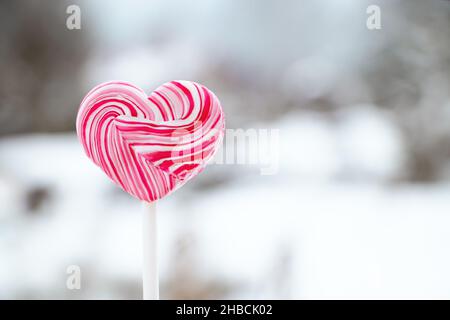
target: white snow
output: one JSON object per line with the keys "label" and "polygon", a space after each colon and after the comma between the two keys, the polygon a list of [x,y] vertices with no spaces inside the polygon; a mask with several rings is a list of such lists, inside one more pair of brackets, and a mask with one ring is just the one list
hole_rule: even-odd
{"label": "white snow", "polygon": [[[230,284],[231,290],[225,297],[237,298],[450,298],[450,259],[446,253],[450,243],[448,228],[450,224],[450,186],[445,184],[422,186],[391,186],[383,182],[402,164],[397,152],[402,145],[386,118],[358,108],[359,112],[344,114],[335,124],[317,115],[295,115],[276,124],[280,131],[280,172],[274,176],[247,175],[214,188],[197,191],[188,185],[158,203],[159,218],[160,262],[162,288],[172,277],[177,261],[173,259],[180,236],[188,234],[193,240],[189,245],[194,255],[191,262],[199,274],[197,281],[217,280]],[[126,282],[136,288],[136,293],[130,293],[127,297],[138,298],[141,261],[141,207],[138,201],[129,197],[112,184],[105,175],[86,158],[74,134],[11,137],[0,142],[0,298],[24,297],[30,291],[34,296],[72,298],[74,294],[65,288],[67,266],[74,264],[86,271],[79,297],[90,298],[124,297],[116,283]],[[34,213],[28,213],[22,203],[29,186],[50,186],[51,200]],[[351,166],[351,171],[368,173],[369,178],[352,180],[336,179]],[[215,165],[226,174],[236,170],[236,165]]]}

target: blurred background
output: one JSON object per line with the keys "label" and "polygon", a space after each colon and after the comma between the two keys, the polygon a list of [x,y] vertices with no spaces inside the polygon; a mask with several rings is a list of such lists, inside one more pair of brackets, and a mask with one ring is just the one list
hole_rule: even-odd
{"label": "blurred background", "polygon": [[[75,133],[75,119],[80,101],[96,83],[117,79],[133,82],[149,93],[160,84],[177,78],[200,82],[214,91],[223,103],[229,129],[262,128],[280,130],[276,148],[279,170],[273,175],[261,175],[258,165],[212,165],[183,188],[158,203],[160,249],[161,295],[162,299],[221,298],[275,299],[350,298],[450,298],[450,1],[343,1],[339,0],[284,1],[264,0],[166,1],[26,1],[0,1],[0,299],[141,299],[141,204],[117,187],[85,157]],[[73,3],[81,8],[81,30],[68,30],[66,8]],[[373,3],[381,8],[381,30],[368,30],[366,8]],[[81,290],[66,289],[67,266],[78,265],[81,269]]]}

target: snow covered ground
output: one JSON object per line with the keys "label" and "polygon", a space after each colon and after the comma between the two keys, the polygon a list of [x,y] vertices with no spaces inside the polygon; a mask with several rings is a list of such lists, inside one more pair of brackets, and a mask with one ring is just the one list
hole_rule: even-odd
{"label": "snow covered ground", "polygon": [[[345,113],[337,123],[331,123],[314,114],[289,117],[270,126],[280,129],[280,169],[277,175],[262,176],[255,170],[235,165],[212,165],[195,180],[159,203],[160,245],[162,297],[267,298],[450,298],[450,258],[447,251],[450,246],[450,185],[395,185],[388,182],[401,168],[401,141],[387,120],[365,108],[357,108],[358,112]],[[0,141],[0,298],[140,298],[141,252],[141,205],[117,188],[84,155],[74,134],[11,136]],[[82,272],[82,289],[74,292],[66,289],[66,267],[79,264]],[[246,173],[208,187],[209,175],[228,176],[234,171]],[[36,206],[30,206],[30,199],[41,189],[46,191]]]}

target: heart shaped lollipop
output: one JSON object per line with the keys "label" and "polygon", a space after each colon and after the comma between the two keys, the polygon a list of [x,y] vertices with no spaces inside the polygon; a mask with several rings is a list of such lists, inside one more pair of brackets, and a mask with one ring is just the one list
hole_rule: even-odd
{"label": "heart shaped lollipop", "polygon": [[204,86],[190,81],[172,81],[162,85],[148,96],[139,88],[126,82],[114,81],[98,85],[87,94],[80,105],[76,123],[77,133],[87,155],[97,165],[115,182],[127,192],[141,200],[152,202],[163,197],[183,185],[200,172],[219,147],[223,136],[225,125],[224,115],[218,98]]}

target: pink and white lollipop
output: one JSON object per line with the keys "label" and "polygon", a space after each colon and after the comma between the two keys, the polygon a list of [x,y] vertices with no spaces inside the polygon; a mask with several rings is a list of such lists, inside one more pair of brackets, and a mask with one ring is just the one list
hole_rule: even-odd
{"label": "pink and white lollipop", "polygon": [[77,118],[77,133],[87,155],[97,165],[115,182],[130,194],[144,201],[152,202],[163,197],[184,184],[201,171],[217,149],[223,136],[225,122],[223,112],[218,98],[204,86],[190,81],[172,81],[161,86],[148,96],[140,88],[128,83],[115,81],[99,85],[90,91],[82,101]]}
{"label": "pink and white lollipop", "polygon": [[98,85],[89,92],[81,103],[76,120],[76,127],[78,136],[88,157],[106,173],[108,177],[133,196],[148,203],[158,200],[180,187],[204,169],[207,162],[217,150],[223,137],[225,126],[224,114],[218,99],[211,91],[204,86],[191,81],[173,81],[163,84],[148,96],[143,90],[129,83],[118,81],[113,81]]}

